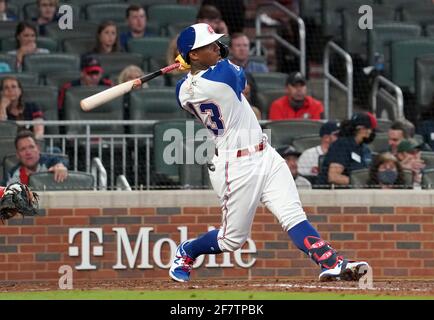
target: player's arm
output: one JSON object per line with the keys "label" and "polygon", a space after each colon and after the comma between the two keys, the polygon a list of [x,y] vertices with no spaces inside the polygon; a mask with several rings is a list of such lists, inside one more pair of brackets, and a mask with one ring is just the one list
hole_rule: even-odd
{"label": "player's arm", "polygon": [[334,163],[330,163],[328,171],[328,180],[330,184],[347,185],[350,183],[350,178],[347,176],[343,174],[343,173],[345,169],[343,165],[339,163],[333,162]]}

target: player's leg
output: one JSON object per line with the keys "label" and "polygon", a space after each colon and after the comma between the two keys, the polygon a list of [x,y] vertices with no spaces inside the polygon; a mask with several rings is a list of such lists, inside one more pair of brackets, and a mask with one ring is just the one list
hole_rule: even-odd
{"label": "player's leg", "polygon": [[195,239],[186,241],[180,244],[178,248],[169,273],[173,280],[183,282],[189,280],[192,267],[194,262],[197,257],[203,254],[217,254],[226,251],[234,251],[241,247],[248,238],[256,209],[258,205],[262,187],[261,186],[262,181],[256,173],[257,162],[251,161],[248,157],[231,162],[215,162],[215,170],[210,172],[210,179],[214,189],[218,195],[221,203],[222,213],[222,224],[219,229],[210,231]]}
{"label": "player's leg", "polygon": [[270,148],[267,153],[270,171],[263,193],[261,200],[270,210],[276,217],[295,245],[309,256],[316,263],[321,267],[322,271],[319,277],[321,281],[334,280],[355,280],[360,277],[359,270],[362,265],[368,266],[366,262],[358,262],[346,260],[333,249],[330,244],[322,239],[317,231],[308,221],[301,204],[295,183],[288,167],[284,161],[275,150]]}

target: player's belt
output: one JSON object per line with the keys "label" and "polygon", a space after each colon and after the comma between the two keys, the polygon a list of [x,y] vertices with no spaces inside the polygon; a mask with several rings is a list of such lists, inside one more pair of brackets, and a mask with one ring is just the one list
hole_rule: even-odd
{"label": "player's belt", "polygon": [[[236,157],[241,157],[249,155],[255,152],[257,152],[262,151],[265,147],[266,143],[264,142],[262,142],[257,145],[254,146],[254,150],[248,149],[250,148],[241,149],[237,150],[236,153]],[[215,148],[215,155],[219,157],[219,153],[217,148]]]}

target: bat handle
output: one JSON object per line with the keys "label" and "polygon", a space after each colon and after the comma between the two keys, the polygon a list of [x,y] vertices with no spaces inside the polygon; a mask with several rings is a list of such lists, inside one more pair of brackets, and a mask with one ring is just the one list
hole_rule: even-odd
{"label": "bat handle", "polygon": [[178,62],[171,65],[167,66],[149,74],[137,79],[133,84],[133,89],[141,87],[142,84],[151,80],[163,74],[165,74],[179,68],[180,64]]}

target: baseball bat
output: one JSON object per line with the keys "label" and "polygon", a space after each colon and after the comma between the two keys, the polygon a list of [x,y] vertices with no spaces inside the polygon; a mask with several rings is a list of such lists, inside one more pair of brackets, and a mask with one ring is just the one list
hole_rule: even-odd
{"label": "baseball bat", "polygon": [[89,111],[103,104],[131,91],[132,89],[140,87],[144,83],[159,76],[170,72],[174,70],[179,68],[180,64],[177,62],[146,75],[136,79],[128,81],[112,87],[93,95],[81,100],[80,103],[80,107],[85,111]]}

